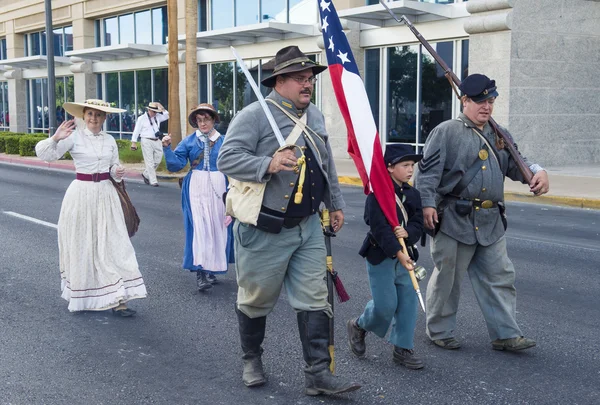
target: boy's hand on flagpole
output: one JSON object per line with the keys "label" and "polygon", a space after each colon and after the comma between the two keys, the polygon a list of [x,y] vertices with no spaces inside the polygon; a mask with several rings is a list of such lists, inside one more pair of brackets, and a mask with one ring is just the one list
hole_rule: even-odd
{"label": "boy's hand on flagpole", "polygon": [[414,264],[412,260],[408,255],[403,253],[402,250],[399,250],[396,255],[397,258],[402,265],[407,271],[414,270]]}
{"label": "boy's hand on flagpole", "polygon": [[398,226],[394,228],[394,232],[395,236],[397,239],[404,238],[408,238],[408,234],[406,230],[401,226]]}

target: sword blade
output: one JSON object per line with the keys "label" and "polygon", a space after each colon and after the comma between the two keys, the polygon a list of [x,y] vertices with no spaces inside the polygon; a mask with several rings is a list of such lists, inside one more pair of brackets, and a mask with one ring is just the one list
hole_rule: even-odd
{"label": "sword blade", "polygon": [[265,100],[256,83],[247,68],[244,61],[239,55],[234,47],[230,45],[230,48],[244,74],[245,75],[261,106],[275,135],[280,146],[281,147],[285,146],[285,141]]}

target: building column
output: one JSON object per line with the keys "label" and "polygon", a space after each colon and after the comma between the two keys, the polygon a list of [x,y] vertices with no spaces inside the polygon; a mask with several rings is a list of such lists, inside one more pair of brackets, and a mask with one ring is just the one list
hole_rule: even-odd
{"label": "building column", "polygon": [[484,74],[492,79],[496,80],[499,95],[494,106],[494,118],[501,126],[507,126],[509,121],[510,79],[511,49],[512,0],[477,0],[467,2],[467,11],[472,14],[465,23],[464,28],[469,35],[469,74],[477,73]]}
{"label": "building column", "polygon": [[[76,57],[71,57],[72,64],[69,68],[74,75],[74,101],[78,102],[82,102],[87,99],[93,99],[97,98],[97,84],[96,75],[92,73],[92,61],[83,59]],[[94,21],[89,19],[84,18],[84,14],[83,3],[78,3],[71,6],[71,10],[73,17],[72,23],[73,27],[73,46],[74,50],[81,50],[95,47],[95,33]]]}
{"label": "building column", "polygon": [[[13,69],[5,72],[4,76],[7,80],[8,86],[9,122],[9,128],[11,132],[27,132],[28,125],[27,118],[27,81],[22,78],[22,69]],[[10,59],[24,56],[24,35],[14,33],[14,24],[13,20],[7,20],[5,25],[7,48],[7,58]]]}

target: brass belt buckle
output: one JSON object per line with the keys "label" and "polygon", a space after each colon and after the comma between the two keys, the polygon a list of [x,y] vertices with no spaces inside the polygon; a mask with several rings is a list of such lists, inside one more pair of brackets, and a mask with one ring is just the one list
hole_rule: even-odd
{"label": "brass belt buckle", "polygon": [[493,202],[490,200],[485,200],[481,202],[481,207],[485,209],[488,209],[493,207]]}

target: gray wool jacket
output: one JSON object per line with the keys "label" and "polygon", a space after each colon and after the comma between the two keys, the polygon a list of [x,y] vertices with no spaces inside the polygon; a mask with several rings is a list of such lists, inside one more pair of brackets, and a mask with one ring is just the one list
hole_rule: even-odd
{"label": "gray wool jacket", "polygon": [[[481,164],[481,168],[473,179],[461,193],[460,198],[487,200],[501,203],[504,199],[504,181],[505,175],[515,181],[525,182],[516,164],[506,149],[499,150],[495,149],[495,135],[490,125],[486,123],[482,132],[499,157],[498,162],[492,155],[492,150],[486,160],[479,159],[478,152],[484,148],[484,141],[472,131],[477,126],[461,113],[458,118],[446,121],[434,128],[427,139],[424,149],[423,158],[419,163],[414,184],[421,194],[423,207],[444,207],[440,231],[464,244],[472,245],[477,243],[483,246],[488,246],[499,240],[505,232],[498,208],[474,209],[468,216],[461,216],[455,210],[456,199],[448,197],[466,172],[476,160]],[[527,166],[533,165],[524,158]]]}
{"label": "gray wool jacket", "polygon": [[[273,131],[259,102],[254,102],[243,109],[232,120],[226,134],[225,139],[218,156],[217,164],[219,171],[239,181],[267,182],[262,205],[285,214],[289,201],[294,199],[292,193],[300,174],[285,170],[275,174],[268,174],[267,170],[272,159],[279,146]],[[320,139],[312,135],[318,151],[314,150],[313,145],[303,136],[298,138],[296,145],[310,148],[317,159],[321,158],[319,166],[326,182],[326,189],[324,193],[324,203],[329,210],[333,211],[345,208],[345,203],[340,188],[323,115],[312,102],[304,111],[297,110],[293,103],[283,97],[274,90],[266,97],[275,101],[295,116],[307,115],[307,125],[320,135]],[[290,134],[295,125],[293,121],[275,106],[267,103],[284,138]]]}

